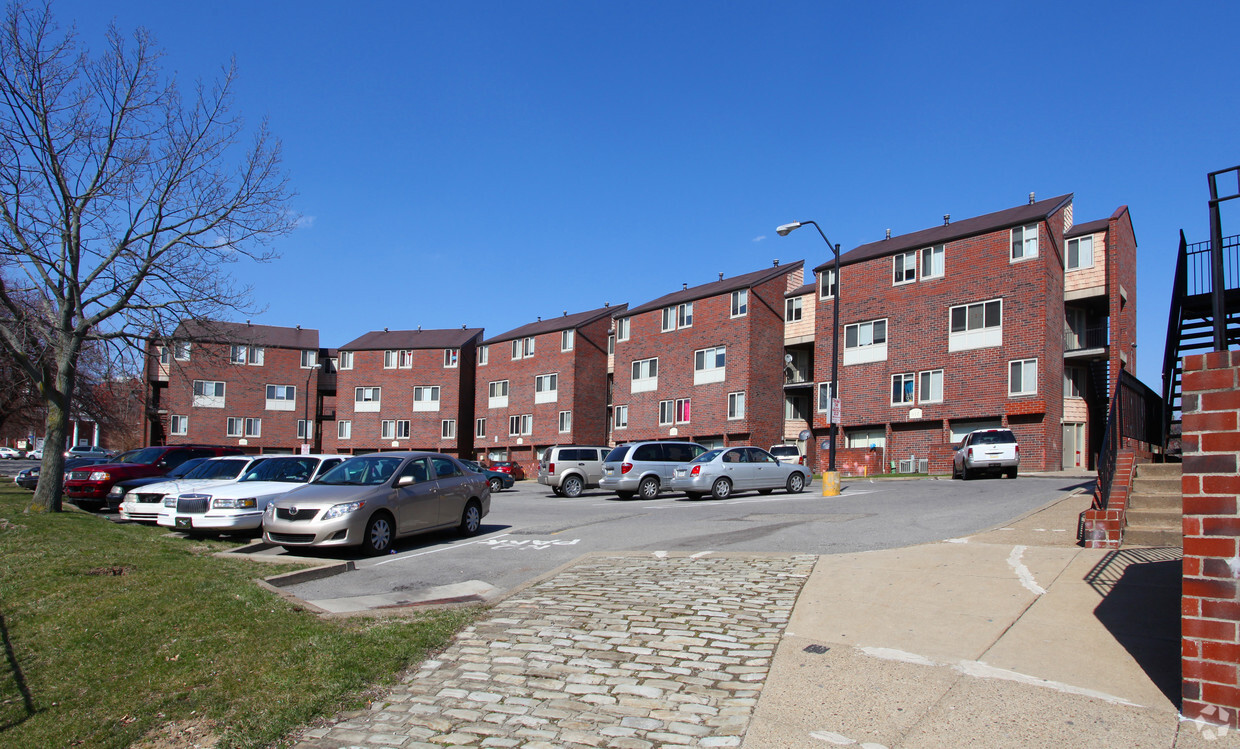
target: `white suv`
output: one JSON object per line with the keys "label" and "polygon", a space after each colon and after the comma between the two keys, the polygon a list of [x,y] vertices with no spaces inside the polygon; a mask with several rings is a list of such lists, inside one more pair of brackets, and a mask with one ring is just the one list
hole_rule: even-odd
{"label": "white suv", "polygon": [[798,447],[794,444],[782,444],[771,446],[768,452],[777,458],[780,463],[785,464],[805,465],[805,457],[801,455]]}

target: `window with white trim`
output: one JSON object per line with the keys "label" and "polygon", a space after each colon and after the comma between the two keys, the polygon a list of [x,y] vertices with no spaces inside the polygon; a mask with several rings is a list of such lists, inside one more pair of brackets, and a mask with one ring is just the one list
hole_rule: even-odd
{"label": "window with white trim", "polygon": [[519,339],[514,339],[511,343],[511,357],[513,361],[534,356],[535,350],[535,338],[531,337],[526,337]]}
{"label": "window with white trim", "polygon": [[300,367],[304,369],[313,368],[317,361],[318,352],[314,350],[302,350],[300,353]]}
{"label": "window with white trim", "polygon": [[355,387],[355,401],[354,410],[357,412],[379,412],[381,404],[381,387]]}
{"label": "window with white trim", "polygon": [[1010,260],[1013,262],[1038,257],[1038,227],[1037,223],[1011,229],[1011,251]]}
{"label": "window with white trim", "polygon": [[441,420],[441,439],[454,439],[456,435],[456,421],[453,419]]}
{"label": "window with white trim", "polygon": [[182,341],[177,341],[173,343],[173,358],[178,361],[190,361],[191,344],[190,342]]}
{"label": "window with white trim", "polygon": [[297,426],[297,439],[302,440],[308,440],[312,434],[312,428],[310,425],[314,422],[304,419],[298,419]]}
{"label": "window with white trim", "polygon": [[1093,255],[1093,236],[1085,236],[1067,240],[1066,270],[1075,270],[1094,267]]}
{"label": "window with white trim", "polygon": [[621,318],[617,318],[615,322],[616,326],[616,340],[621,342],[630,340],[630,317],[623,317]]}
{"label": "window with white trim", "polygon": [[413,390],[413,411],[417,412],[422,411],[427,411],[431,412],[440,410],[440,386],[416,386]]}
{"label": "window with white trim", "polygon": [[488,408],[494,409],[507,407],[509,394],[509,380],[501,380],[499,381],[493,381],[488,384]]}
{"label": "window with white trim", "polygon": [[486,436],[486,425],[487,419],[484,417],[475,419],[475,437],[481,438]]}
{"label": "window with white trim", "polygon": [[239,438],[243,436],[244,425],[245,419],[238,417],[228,417],[226,421],[226,436],[232,438]]}
{"label": "window with white trim", "polygon": [[938,403],[943,401],[943,378],[944,370],[938,369],[919,372],[919,382],[918,403]]}
{"label": "window with white trim", "polygon": [[676,399],[675,404],[675,413],[676,423],[689,423],[691,412],[691,399],[686,398],[684,399]]}
{"label": "window with white trim", "polygon": [[676,330],[682,328],[687,328],[692,326],[693,318],[693,302],[687,302],[672,306],[667,307],[662,310],[662,332],[667,332]]}
{"label": "window with white trim", "polygon": [[381,427],[380,432],[380,439],[385,440],[390,440],[394,439],[395,427],[395,420],[382,420],[380,423]]}
{"label": "window with white trim", "polygon": [[532,414],[514,415],[509,417],[509,436],[528,435],[532,433]]}
{"label": "window with white trim", "polygon": [[819,275],[818,279],[820,299],[832,299],[838,294],[838,280],[836,276],[834,267],[824,269]]}
{"label": "window with white trim", "polygon": [[1014,360],[1009,363],[1009,396],[1015,396],[1032,395],[1037,393],[1037,359]]}
{"label": "window with white trim", "polygon": [[949,333],[949,351],[958,351],[997,346],[1002,345],[1002,299],[997,299],[976,303],[951,307],[949,311],[950,328]]}
{"label": "window with white trim", "polygon": [[909,252],[899,253],[893,256],[893,285],[900,285],[912,282],[916,280],[916,268],[917,254],[914,250]]}
{"label": "window with white trim", "polygon": [[247,360],[248,347],[243,345],[232,345],[230,348],[230,364],[245,364]]}
{"label": "window with white trim", "polygon": [[549,374],[539,375],[535,377],[535,403],[548,403],[555,402],[558,398],[558,375],[553,373]]}
{"label": "window with white trim", "polygon": [[266,399],[269,401],[296,401],[296,387],[289,385],[266,385]]}
{"label": "window with white trim", "polygon": [[573,351],[575,344],[575,330],[565,330],[561,332],[561,352]]}
{"label": "window with white trim", "polygon": [[629,417],[629,405],[622,405],[616,406],[614,410],[614,429],[624,429],[628,427]]}
{"label": "window with white trim", "polygon": [[641,360],[636,360],[632,362],[631,392],[651,392],[657,390],[658,382],[658,357]]}
{"label": "window with white trim", "polygon": [[477,349],[477,365],[487,365],[489,357],[489,345],[479,345]]}
{"label": "window with white trim", "polygon": [[184,415],[172,415],[170,418],[170,434],[177,436],[183,436],[187,435],[188,427],[188,417]]}
{"label": "window with white trim", "polygon": [[834,389],[831,382],[818,383],[817,392],[818,404],[817,411],[820,413],[830,413],[831,409],[831,399],[834,393]]}
{"label": "window with white trim", "polygon": [[338,366],[339,370],[352,370],[354,365],[354,352],[350,351],[340,351],[338,354]]}
{"label": "window with white trim", "polygon": [[911,373],[901,373],[892,375],[891,382],[891,406],[911,405],[914,403],[914,375]]}
{"label": "window with white trim", "polygon": [[444,368],[458,368],[459,364],[459,356],[460,350],[457,348],[444,349]]}
{"label": "window with white trim", "polygon": [[745,418],[745,407],[746,393],[743,391],[728,393],[728,405],[727,418],[730,420],[736,420]]}
{"label": "window with white trim", "polygon": [[614,333],[608,335],[608,342],[607,353],[610,355],[614,355],[615,351],[616,337]]}
{"label": "window with white trim", "polygon": [[571,431],[572,427],[572,411],[560,411],[558,418],[558,429],[559,433],[566,433]]}
{"label": "window with white trim", "polygon": [[408,420],[396,420],[396,439],[409,439],[410,435],[410,425],[412,423]]}
{"label": "window with white trim", "polygon": [[849,325],[845,325],[843,361],[845,365],[883,361],[887,360],[887,319],[882,319]]}
{"label": "window with white trim", "polygon": [[944,277],[945,273],[945,249],[943,244],[930,247],[920,250],[921,262],[921,280]]}
{"label": "window with white trim", "polygon": [[341,420],[337,422],[337,437],[341,440],[347,440],[351,439],[351,420]]}
{"label": "window with white trim", "polygon": [[674,421],[675,412],[674,409],[674,401],[670,400],[663,400],[659,402],[659,416],[658,421],[659,425],[671,425]]}
{"label": "window with white trim", "polygon": [[800,321],[803,317],[803,300],[801,296],[787,298],[785,304],[785,322],[791,322]]}
{"label": "window with white trim", "polygon": [[245,437],[261,437],[261,418],[245,418]]}
{"label": "window with white trim", "polygon": [[172,352],[168,347],[162,346],[157,346],[159,364],[166,366],[171,363],[172,357]]}
{"label": "window with white trim", "polygon": [[695,351],[694,360],[694,385],[722,382],[726,379],[726,347],[720,346]]}
{"label": "window with white trim", "polygon": [[748,288],[731,292],[731,317],[735,318],[747,315],[748,298]]}
{"label": "window with white trim", "polygon": [[220,381],[194,380],[192,406],[208,408],[223,408],[225,404],[225,383]]}

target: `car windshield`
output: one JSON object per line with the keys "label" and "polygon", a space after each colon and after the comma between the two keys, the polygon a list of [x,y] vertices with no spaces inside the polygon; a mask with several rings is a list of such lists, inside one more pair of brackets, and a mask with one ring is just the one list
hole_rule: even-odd
{"label": "car windshield", "polygon": [[244,482],[261,481],[268,481],[292,483],[308,483],[318,465],[318,459],[306,457],[281,457],[266,459],[257,463],[248,470],[240,481]]}
{"label": "car windshield", "polygon": [[997,431],[993,432],[988,432],[977,434],[972,442],[974,444],[1009,444],[1017,442],[1013,433],[1009,431]]}
{"label": "car windshield", "polygon": [[780,445],[778,446],[774,446],[769,452],[776,456],[795,457],[799,455],[799,452],[797,447],[793,445]]}
{"label": "car windshield", "polygon": [[166,452],[163,448],[153,447],[130,451],[123,454],[113,461],[117,463],[123,463],[145,465],[149,465],[153,464],[161,458]]}
{"label": "car windshield", "polygon": [[722,449],[713,449],[715,450],[710,450],[700,455],[690,462],[695,463],[707,463],[712,461],[725,451]]}
{"label": "car windshield", "polygon": [[195,479],[236,479],[251,461],[247,457],[239,459],[213,460],[206,460],[185,477]]}
{"label": "car windshield", "polygon": [[207,462],[206,458],[190,459],[168,472],[166,478],[199,478],[198,474],[205,468],[204,464]]}
{"label": "car windshield", "polygon": [[609,454],[605,457],[605,462],[618,462],[623,460],[628,449],[629,445],[623,445],[613,448]]}
{"label": "car windshield", "polygon": [[340,485],[380,485],[390,479],[402,462],[403,458],[391,457],[368,456],[349,459],[335,467],[319,479],[315,484]]}

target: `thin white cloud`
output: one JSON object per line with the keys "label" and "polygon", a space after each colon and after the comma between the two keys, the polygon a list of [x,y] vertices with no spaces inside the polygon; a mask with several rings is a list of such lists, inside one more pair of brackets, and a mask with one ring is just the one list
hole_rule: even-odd
{"label": "thin white cloud", "polygon": [[315,216],[301,215],[296,219],[296,229],[308,229],[313,228],[315,221]]}
{"label": "thin white cloud", "polygon": [[764,241],[767,238],[766,235],[759,235],[752,240],[752,242],[756,243]]}

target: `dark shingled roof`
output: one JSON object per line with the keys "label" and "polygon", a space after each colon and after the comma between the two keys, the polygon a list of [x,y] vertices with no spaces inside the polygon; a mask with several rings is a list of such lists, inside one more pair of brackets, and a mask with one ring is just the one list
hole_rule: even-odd
{"label": "dark shingled roof", "polygon": [[486,345],[499,343],[510,340],[581,327],[604,317],[612,316],[627,311],[627,303],[613,307],[609,306],[598,309],[550,318],[530,323],[484,341]]}
{"label": "dark shingled roof", "polygon": [[1071,230],[1065,233],[1065,239],[1081,236],[1107,230],[1109,226],[1109,219],[1101,219],[1099,220],[1074,225]]}
{"label": "dark shingled roof", "polygon": [[[779,276],[801,269],[805,263],[802,259],[785,265],[781,265],[721,280],[675,292],[629,310],[626,315],[634,315],[685,302],[697,300],[759,285]],[[613,317],[627,316],[617,313]]]}
{"label": "dark shingled roof", "polygon": [[172,338],[177,339],[243,345],[260,345],[266,347],[311,350],[318,350],[319,334],[318,329],[305,329],[208,320],[187,320],[179,324]]}
{"label": "dark shingled roof", "polygon": [[789,298],[814,293],[816,292],[817,285],[816,281],[813,281],[786,293],[784,297]]}
{"label": "dark shingled roof", "polygon": [[460,329],[449,329],[390,331],[372,331],[338,348],[343,351],[406,349],[460,348],[475,338],[481,336],[484,329],[480,328],[473,329],[464,328]]}
{"label": "dark shingled roof", "polygon": [[[906,251],[919,249],[1045,219],[1059,210],[1073,198],[1072,193],[1052,198],[899,236],[859,246],[841,255],[839,264],[847,265]],[[821,272],[834,264],[834,259],[816,267],[814,272]]]}

